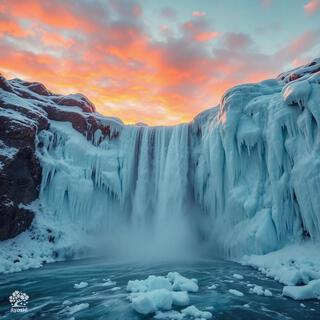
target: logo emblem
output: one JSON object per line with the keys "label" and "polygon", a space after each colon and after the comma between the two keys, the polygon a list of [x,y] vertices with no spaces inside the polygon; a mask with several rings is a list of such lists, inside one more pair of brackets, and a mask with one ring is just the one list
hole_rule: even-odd
{"label": "logo emblem", "polygon": [[9,298],[9,300],[11,304],[11,312],[17,313],[18,312],[27,312],[28,310],[27,305],[29,298],[29,296],[25,293],[17,290],[13,292]]}

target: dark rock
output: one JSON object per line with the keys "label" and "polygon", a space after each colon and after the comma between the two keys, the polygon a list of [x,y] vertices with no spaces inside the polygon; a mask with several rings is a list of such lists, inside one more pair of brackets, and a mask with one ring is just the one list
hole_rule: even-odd
{"label": "dark rock", "polygon": [[82,111],[91,113],[96,111],[94,104],[85,96],[81,94],[70,94],[72,95],[64,96],[56,96],[58,97],[52,99],[53,101],[59,105],[63,106],[78,107],[82,109]]}
{"label": "dark rock", "polygon": [[[110,129],[110,125],[95,113],[95,107],[84,95],[74,94],[63,96],[52,94],[42,83],[28,82],[18,79],[6,80],[0,73],[0,148],[11,150],[10,154],[3,151],[0,156],[0,240],[5,240],[14,237],[31,226],[34,214],[31,210],[25,209],[21,204],[27,204],[38,198],[42,172],[40,164],[35,153],[35,145],[39,131],[49,129],[50,120],[70,122],[74,128],[89,140],[93,139],[96,130],[101,130],[101,138],[97,143],[101,142],[104,138],[115,139],[120,133]],[[48,242],[54,242],[55,238],[48,229]]]}
{"label": "dark rock", "polygon": [[28,89],[40,95],[45,96],[50,96],[53,94],[42,84],[37,82],[33,82],[28,85]]}
{"label": "dark rock", "polygon": [[34,216],[34,212],[24,209],[16,207],[18,206],[9,207],[3,206],[2,202],[0,205],[0,240],[6,240],[14,237],[29,228],[32,222]]}
{"label": "dark rock", "polygon": [[21,203],[26,204],[34,200],[38,197],[39,187],[41,180],[41,168],[38,160],[35,155],[34,150],[30,147],[26,147],[20,149],[14,157],[6,160],[3,170],[0,173],[0,196],[4,195],[15,203]]}

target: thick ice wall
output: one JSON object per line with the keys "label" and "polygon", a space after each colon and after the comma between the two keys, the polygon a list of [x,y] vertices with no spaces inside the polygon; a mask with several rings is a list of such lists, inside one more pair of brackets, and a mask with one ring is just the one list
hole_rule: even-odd
{"label": "thick ice wall", "polygon": [[[202,150],[195,171],[195,186],[197,197],[203,208],[211,215],[212,233],[213,242],[217,240],[219,249],[225,255],[239,255],[252,252],[265,253],[286,242],[309,237],[315,240],[319,240],[319,199],[317,195],[319,190],[319,133],[318,129],[320,106],[320,90],[317,76],[305,76],[286,85],[283,81],[270,80],[257,84],[238,86],[228,91],[223,98],[220,107],[219,116],[206,126],[206,131],[202,135]],[[257,228],[259,218],[262,225]],[[241,229],[243,234],[238,236]]]}
{"label": "thick ice wall", "polygon": [[112,213],[115,201],[120,198],[121,186],[118,170],[119,166],[118,155],[111,144],[108,139],[98,146],[97,146],[86,140],[86,138],[72,128],[70,123],[57,122],[51,121],[50,131],[44,131],[39,134],[39,142],[42,147],[38,150],[43,169],[43,174],[40,199],[45,211],[63,223],[73,223],[81,228],[93,231],[111,219],[108,215]]}

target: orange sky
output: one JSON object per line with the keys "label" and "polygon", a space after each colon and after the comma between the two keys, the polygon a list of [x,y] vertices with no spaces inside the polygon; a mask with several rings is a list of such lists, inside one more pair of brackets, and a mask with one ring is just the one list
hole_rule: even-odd
{"label": "orange sky", "polygon": [[[197,8],[197,1],[190,7],[189,16],[185,13],[180,17],[177,4],[174,9],[157,7],[145,8],[142,1],[118,0],[101,1],[21,0],[5,0],[0,2],[0,70],[7,78],[18,77],[26,80],[43,82],[51,91],[64,94],[80,92],[86,95],[96,106],[98,111],[106,115],[119,117],[126,123],[144,122],[151,125],[164,124],[173,124],[190,120],[199,112],[218,103],[220,97],[226,89],[238,83],[258,81],[275,75],[294,61],[306,61],[305,55],[319,42],[319,30],[303,30],[281,46],[267,52],[260,51],[253,34],[214,27],[207,13]],[[303,15],[318,10],[317,1],[313,0],[309,6],[300,9]],[[267,10],[262,4],[260,10]]]}

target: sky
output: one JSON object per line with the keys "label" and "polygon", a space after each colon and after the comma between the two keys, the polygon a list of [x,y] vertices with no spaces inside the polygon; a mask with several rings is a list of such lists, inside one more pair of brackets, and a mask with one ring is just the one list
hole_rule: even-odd
{"label": "sky", "polygon": [[151,125],[168,125],[189,121],[200,112],[218,104],[223,93],[229,88],[240,83],[255,82],[274,77],[283,71],[305,63],[320,56],[320,0],[148,0],[0,0],[0,72],[7,78],[19,78],[43,83],[48,89],[56,93],[65,94],[80,92],[84,94],[95,104],[98,111],[104,115],[118,117],[126,123],[142,122]]}

